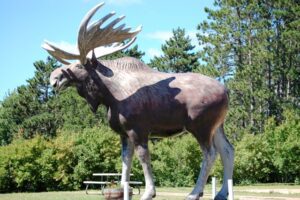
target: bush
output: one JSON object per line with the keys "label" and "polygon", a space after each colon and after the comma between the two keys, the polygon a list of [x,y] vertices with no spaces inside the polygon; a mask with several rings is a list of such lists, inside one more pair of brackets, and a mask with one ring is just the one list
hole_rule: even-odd
{"label": "bush", "polygon": [[263,137],[263,135],[252,135],[248,134],[243,137],[242,141],[239,142],[235,148],[235,161],[234,176],[235,182],[240,183],[246,184],[260,182],[269,182],[275,170],[275,168],[272,162],[272,157],[268,147],[267,141]]}
{"label": "bush", "polygon": [[53,183],[52,174],[53,168],[51,167],[44,166],[42,162],[44,156],[49,152],[45,151],[50,148],[51,144],[41,137],[39,135],[33,139],[29,140],[20,140],[16,141],[10,145],[0,148],[0,192],[15,191],[41,191],[47,189],[47,182]]}
{"label": "bush", "polygon": [[66,190],[72,190],[81,188],[83,180],[90,177],[93,172],[109,172],[116,171],[116,163],[120,161],[120,146],[118,136],[106,127],[85,129],[83,133],[73,133],[63,132],[55,139],[49,141],[41,136],[37,136],[29,140],[16,140],[11,145],[0,147],[0,192],[25,191]]}
{"label": "bush", "polygon": [[192,186],[197,178],[199,173],[201,161],[200,147],[195,138],[191,134],[187,134],[179,137],[169,138],[164,139],[158,142],[154,145],[152,145],[152,159],[153,171],[155,178],[156,184],[162,186],[173,186],[177,187],[184,186]]}
{"label": "bush", "polygon": [[300,124],[300,114],[293,110],[286,110],[283,115],[284,119],[282,123],[276,126],[275,120],[271,118],[268,122],[265,131],[264,135],[264,139],[267,140],[268,146],[272,155],[272,161],[277,173],[273,181],[280,182],[293,182],[297,183],[300,178]]}
{"label": "bush", "polygon": [[[59,190],[76,190],[82,188],[84,180],[92,179],[92,172],[121,172],[121,146],[118,135],[114,133],[106,126],[91,128],[86,128],[81,132],[61,131],[56,138],[50,139],[38,135],[28,140],[16,138],[10,145],[0,147],[0,192]],[[263,133],[254,136],[246,132],[240,142],[236,142],[234,177],[235,183],[280,182],[292,182],[299,183],[300,177],[300,122],[300,114],[288,109],[284,114],[285,118],[281,124],[276,124],[274,119],[269,119]],[[152,164],[156,185],[161,186],[193,186],[200,171],[201,155],[199,145],[190,133],[179,137],[155,140],[149,145],[151,153]],[[143,180],[143,172],[136,156],[133,161],[132,172],[135,180]],[[213,170],[213,174],[219,178],[223,177],[223,167],[218,160]]]}
{"label": "bush", "polygon": [[300,159],[300,115],[295,111],[287,109],[283,114],[284,118],[281,124],[277,124],[273,118],[270,118],[267,122],[263,133],[256,135],[245,134],[242,140],[238,142],[235,148],[236,150],[235,161],[234,176],[235,182],[240,183],[275,182],[282,182],[289,183],[293,182],[297,183],[300,178],[300,165],[299,167]]}

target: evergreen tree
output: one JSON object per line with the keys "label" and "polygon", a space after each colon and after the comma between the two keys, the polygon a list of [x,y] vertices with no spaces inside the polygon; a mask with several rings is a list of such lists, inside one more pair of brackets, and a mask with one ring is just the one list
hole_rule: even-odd
{"label": "evergreen tree", "polygon": [[161,48],[163,52],[163,55],[159,57],[155,56],[150,62],[150,66],[157,69],[161,71],[178,72],[190,72],[197,68],[198,64],[198,55],[192,51],[195,47],[191,44],[191,39],[185,34],[185,30],[180,28],[176,28],[178,29],[173,30],[173,36],[163,44]]}
{"label": "evergreen tree", "polygon": [[200,54],[205,70],[213,73],[227,84],[230,90],[231,107],[229,115],[229,120],[231,123],[232,132],[236,132],[241,128],[250,128],[251,132],[257,133],[262,131],[265,123],[265,119],[273,115],[279,122],[282,118],[282,111],[284,107],[291,106],[299,109],[299,78],[300,74],[299,63],[299,31],[296,31],[299,24],[300,7],[298,1],[288,0],[284,0],[276,2],[264,1],[259,1],[215,0],[215,9],[206,9],[209,21],[205,21],[199,24],[198,29],[198,37],[200,45],[205,45]]}
{"label": "evergreen tree", "polygon": [[19,87],[1,103],[0,120],[0,137],[3,145],[11,142],[12,138],[18,135],[25,138],[30,138],[37,133],[43,134],[49,136],[54,134],[57,127],[55,124],[55,115],[51,111],[50,100],[53,96],[53,90],[50,88],[49,79],[50,74],[53,69],[59,66],[54,58],[48,57],[47,62],[39,61],[35,62],[34,65],[36,70],[33,78],[27,80],[28,84]]}

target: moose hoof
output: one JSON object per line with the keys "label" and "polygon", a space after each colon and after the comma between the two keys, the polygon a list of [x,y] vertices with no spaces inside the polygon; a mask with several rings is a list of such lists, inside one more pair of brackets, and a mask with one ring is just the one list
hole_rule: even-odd
{"label": "moose hoof", "polygon": [[217,194],[214,199],[215,200],[227,200],[227,196],[225,196],[221,194]]}
{"label": "moose hoof", "polygon": [[156,194],[155,190],[151,190],[151,191],[146,192],[148,191],[146,191],[141,198],[141,200],[152,200],[156,195]]}
{"label": "moose hoof", "polygon": [[199,200],[199,197],[194,195],[191,195],[187,196],[185,200]]}
{"label": "moose hoof", "polygon": [[188,195],[185,200],[199,200],[202,195],[203,197],[203,193],[199,194],[201,195],[196,195],[192,194]]}
{"label": "moose hoof", "polygon": [[150,197],[144,197],[144,196],[139,200],[152,200],[152,199],[151,195]]}
{"label": "moose hoof", "polygon": [[153,198],[153,196],[151,195],[143,195],[140,200],[152,200]]}

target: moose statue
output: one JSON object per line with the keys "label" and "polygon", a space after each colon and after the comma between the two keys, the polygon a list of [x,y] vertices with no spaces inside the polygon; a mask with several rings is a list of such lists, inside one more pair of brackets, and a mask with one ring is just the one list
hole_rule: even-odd
{"label": "moose statue", "polygon": [[[200,74],[192,73],[166,73],[155,70],[135,58],[125,57],[113,60],[106,60],[96,59],[129,47],[135,40],[137,35],[141,30],[141,26],[132,32],[129,28],[125,28],[125,24],[115,27],[125,16],[122,16],[113,20],[102,28],[103,24],[116,13],[112,12],[90,25],[89,22],[98,9],[102,7],[105,3],[100,3],[90,10],[83,19],[80,25],[77,44],[78,52],[68,52],[63,50],[56,44],[45,41],[42,47],[65,66],[56,69],[51,73],[50,84],[58,91],[70,86],[75,86],[80,96],[85,99],[94,113],[101,103],[107,108],[107,114],[110,127],[120,135],[122,147],[122,173],[121,184],[129,180],[133,153],[136,152],[143,169],[145,180],[145,192],[140,199],[147,200],[154,198],[156,194],[150,160],[148,142],[151,137],[164,137],[173,136],[183,132],[190,132],[197,140],[204,156],[201,169],[195,187],[185,199],[196,200],[203,196],[203,191],[211,168],[218,152],[220,154],[224,169],[223,186],[215,198],[219,200],[227,199],[228,191],[227,180],[232,178],[233,171],[234,149],[226,138],[223,127],[225,115],[228,109],[228,90],[216,80]],[[70,64],[68,60],[79,60]]]}

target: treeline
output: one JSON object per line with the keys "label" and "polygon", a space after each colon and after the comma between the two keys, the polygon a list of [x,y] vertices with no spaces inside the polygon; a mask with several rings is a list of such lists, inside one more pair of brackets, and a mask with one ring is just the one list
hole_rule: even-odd
{"label": "treeline", "polygon": [[[170,72],[198,72],[217,78],[230,89],[230,107],[225,127],[228,136],[235,147],[236,153],[234,177],[235,183],[275,182],[300,183],[300,50],[299,46],[300,36],[300,4],[297,0],[259,1],[215,0],[215,8],[205,8],[208,19],[199,24],[197,37],[202,49],[197,52],[183,29],[179,28],[173,30],[173,36],[162,45],[163,55],[152,59],[148,64],[158,70]],[[21,86],[4,98],[0,107],[0,192],[23,191],[70,190],[82,188],[82,181],[91,178],[92,172],[112,172],[121,170],[120,147],[118,135],[114,133],[107,127],[106,110],[101,106],[94,115],[72,87],[56,95],[50,86],[49,77],[52,70],[61,66],[50,56],[46,61],[38,61],[34,63],[36,71],[33,78],[29,79],[26,85]],[[200,150],[195,140],[189,134],[176,138],[157,140],[151,142],[152,160],[156,184],[163,186],[192,186],[198,176],[201,159]],[[102,59],[110,59],[127,55],[142,59],[144,54],[137,46]],[[143,178],[142,171],[136,158],[133,165],[133,172],[138,180]],[[222,167],[219,160],[211,173],[221,179]]]}

